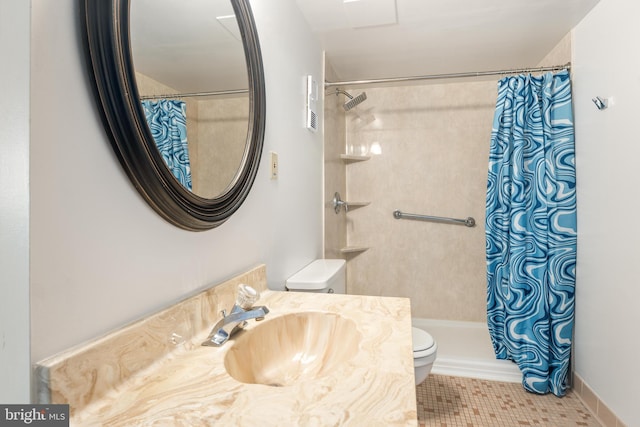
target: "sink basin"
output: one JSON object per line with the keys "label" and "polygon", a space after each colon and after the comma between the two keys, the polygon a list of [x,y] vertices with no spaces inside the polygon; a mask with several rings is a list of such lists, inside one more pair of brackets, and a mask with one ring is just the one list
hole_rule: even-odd
{"label": "sink basin", "polygon": [[287,386],[301,381],[319,378],[329,373],[352,358],[358,351],[361,335],[353,321],[334,313],[314,312],[302,312],[289,314],[267,320],[250,330],[239,333],[225,356],[224,364],[227,371],[231,376],[242,383],[259,384],[274,386]]}

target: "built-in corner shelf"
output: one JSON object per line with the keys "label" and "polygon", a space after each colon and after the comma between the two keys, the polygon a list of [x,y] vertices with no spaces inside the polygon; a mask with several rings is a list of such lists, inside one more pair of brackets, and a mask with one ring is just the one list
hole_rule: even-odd
{"label": "built-in corner shelf", "polygon": [[368,250],[369,248],[370,247],[354,246],[348,246],[343,248],[339,251],[343,254],[355,254],[363,252]]}
{"label": "built-in corner shelf", "polygon": [[352,162],[356,162],[369,160],[371,158],[370,156],[352,155],[345,154],[341,154],[340,157],[343,161],[347,163]]}
{"label": "built-in corner shelf", "polygon": [[[357,255],[368,250],[370,247],[362,246],[347,246],[340,249],[340,252],[345,255]],[[360,162],[369,160],[372,156],[355,155],[345,154],[341,154],[340,157],[343,162],[346,163]],[[371,202],[343,202],[348,208],[348,210],[356,209],[360,207],[368,206]],[[339,196],[336,192],[336,196],[339,200]],[[334,205],[336,202],[334,199]]]}

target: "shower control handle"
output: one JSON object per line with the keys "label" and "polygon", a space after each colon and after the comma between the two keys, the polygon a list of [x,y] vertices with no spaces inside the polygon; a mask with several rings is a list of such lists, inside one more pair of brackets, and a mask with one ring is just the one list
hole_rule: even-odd
{"label": "shower control handle", "polygon": [[334,210],[336,214],[339,214],[340,210],[344,207],[345,212],[348,212],[348,203],[342,200],[340,194],[336,192],[333,199],[333,204]]}

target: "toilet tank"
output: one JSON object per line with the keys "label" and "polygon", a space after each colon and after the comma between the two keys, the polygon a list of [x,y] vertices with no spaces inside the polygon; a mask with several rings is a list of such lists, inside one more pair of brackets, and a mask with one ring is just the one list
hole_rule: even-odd
{"label": "toilet tank", "polygon": [[287,290],[299,292],[334,293],[344,294],[346,291],[346,262],[342,259],[319,259],[312,262],[290,277],[285,284]]}

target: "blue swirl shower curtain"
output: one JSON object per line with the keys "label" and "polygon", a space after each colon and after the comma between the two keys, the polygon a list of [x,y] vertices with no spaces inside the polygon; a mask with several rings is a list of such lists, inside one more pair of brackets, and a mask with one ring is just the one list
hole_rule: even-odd
{"label": "blue swirl shower curtain", "polygon": [[173,174],[184,187],[191,190],[192,186],[187,138],[186,115],[186,102],[180,101],[163,99],[156,102],[150,101],[142,101],[143,109],[155,143],[167,165]]}
{"label": "blue swirl shower curtain", "polygon": [[503,78],[498,84],[498,94],[491,141],[486,205],[486,239],[488,288],[487,309],[489,329],[497,359],[515,360],[523,374],[523,386],[528,391],[541,394],[551,392],[560,397],[566,393],[574,319],[574,301],[576,246],[577,242],[574,137],[570,76],[567,70],[554,74],[549,73],[539,77],[524,75]]}

